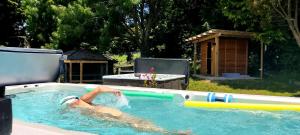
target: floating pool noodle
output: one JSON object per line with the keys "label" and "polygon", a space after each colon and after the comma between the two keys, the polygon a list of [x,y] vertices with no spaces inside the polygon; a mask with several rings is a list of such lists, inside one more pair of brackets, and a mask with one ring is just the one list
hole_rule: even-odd
{"label": "floating pool noodle", "polygon": [[210,102],[192,101],[185,101],[184,104],[184,106],[189,107],[201,108],[205,108],[224,109],[232,109],[251,110],[257,110],[274,111],[300,111],[300,105],[296,105],[280,104],[262,104],[244,103],[233,103],[215,102]]}
{"label": "floating pool noodle", "polygon": [[144,97],[151,97],[165,99],[173,99],[174,95],[175,94],[161,93],[148,92],[138,91],[133,91],[123,90],[122,93],[127,96],[131,96]]}
{"label": "floating pool noodle", "polygon": [[96,87],[91,86],[89,87],[90,86],[85,87],[86,91],[86,92],[90,92],[96,88]]}
{"label": "floating pool noodle", "polygon": [[[122,93],[127,96],[145,97],[150,97],[164,99],[173,99],[174,95],[175,94],[163,93],[148,92],[140,91],[134,91],[126,90],[122,90]],[[94,89],[96,88],[94,87],[85,87],[86,91],[89,92],[93,90]]]}

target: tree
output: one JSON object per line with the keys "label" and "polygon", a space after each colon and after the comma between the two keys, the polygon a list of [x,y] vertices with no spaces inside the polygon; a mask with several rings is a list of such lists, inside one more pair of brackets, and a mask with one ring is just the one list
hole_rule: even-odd
{"label": "tree", "polygon": [[[284,19],[286,22],[291,32],[299,47],[300,47],[300,41],[299,22],[299,14],[298,16],[299,10],[299,0],[254,0],[253,2],[253,6],[259,8],[260,8],[268,12],[277,11],[275,12],[281,16],[280,20],[281,19]],[[263,13],[265,13],[264,11]]]}
{"label": "tree", "polygon": [[[286,19],[283,19],[278,10],[288,9],[288,4],[288,3],[292,1],[288,1],[274,0],[243,0],[239,1],[233,0],[220,0],[219,3],[220,9],[222,9],[223,14],[229,18],[234,24],[234,28],[240,30],[244,30],[254,32],[256,33],[256,40],[261,41],[266,45],[268,45],[265,51],[265,69],[273,70],[288,70],[297,69],[300,64],[299,60],[300,56],[299,54],[300,50],[292,39],[296,37],[291,32],[290,27]],[[296,7],[296,5],[289,7],[290,11],[287,12],[293,12],[294,16],[296,9],[290,8],[292,7]],[[259,57],[258,53],[257,55],[253,57]],[[279,1],[282,5],[279,6]]]}
{"label": "tree", "polygon": [[[56,12],[58,14],[56,18],[57,22],[57,29],[52,34],[52,40],[51,47],[58,48],[65,50],[69,50],[86,46],[93,47],[91,46],[97,44],[97,39],[100,34],[97,33],[99,30],[96,25],[97,25],[97,19],[91,9],[91,8],[87,7],[85,2],[83,1],[77,1],[70,3],[67,7],[61,6],[56,6],[53,8]],[[94,36],[96,33],[96,37]]]}
{"label": "tree", "polygon": [[20,0],[1,0],[0,3],[0,31],[1,29],[0,36],[0,44],[5,45],[9,45],[11,41],[15,37],[24,35],[23,19],[22,8],[21,10]]}
{"label": "tree", "polygon": [[108,50],[111,44],[115,43],[114,39],[118,39],[117,37],[121,35],[120,33],[125,29],[121,27],[123,22],[121,15],[124,11],[124,8],[128,6],[128,1],[119,0],[113,1],[101,0],[103,1],[85,0],[77,0],[70,3],[65,7],[60,5],[55,7],[57,15],[57,30],[52,33],[53,39],[50,45],[64,50],[68,50],[76,48],[83,48],[91,50],[106,51]]}
{"label": "tree", "polygon": [[186,58],[191,57],[191,48],[187,48],[191,46],[186,45],[185,39],[193,35],[199,34],[212,28],[219,29],[232,29],[233,25],[222,13],[220,9],[216,8],[218,3],[214,1],[200,0],[188,0],[184,1],[180,0],[174,0],[169,2],[163,12],[163,17],[162,21],[158,24],[166,24],[159,26],[163,29],[159,29],[158,34],[160,30],[164,32],[159,34],[163,36],[157,36],[159,43],[157,44],[164,44],[165,48],[161,54],[160,52],[160,56],[165,57],[173,57],[178,58],[183,57],[184,54]]}
{"label": "tree", "polygon": [[26,33],[32,48],[39,48],[47,43],[49,43],[51,39],[51,36],[52,32],[56,30],[56,24],[55,13],[52,7],[55,3],[55,1],[49,0],[23,0],[21,1],[22,5],[22,8],[24,12],[26,19],[25,23],[26,25]]}
{"label": "tree", "polygon": [[[220,10],[211,10],[216,7],[216,2],[204,0],[163,0],[159,1],[147,0],[142,0],[137,3],[132,5],[130,10],[123,15],[124,21],[123,25],[128,31],[124,31],[126,36],[126,43],[133,45],[137,45],[141,52],[143,57],[181,57],[185,50],[184,45],[185,44],[184,39],[190,36],[207,30],[205,26],[201,25],[205,23],[210,25],[214,28],[219,27],[224,28],[232,26],[232,24],[224,23],[224,20],[227,20],[221,12]],[[223,19],[215,19],[215,17]],[[120,40],[123,38],[121,36]]]}
{"label": "tree", "polygon": [[279,18],[278,14],[277,14],[272,10],[270,8],[263,5],[256,6],[254,5],[252,0],[243,0],[239,1],[231,0],[220,0],[219,5],[222,10],[223,14],[231,20],[234,24],[234,29],[245,31],[257,32],[256,33],[256,40],[261,41],[265,44],[270,44],[277,41],[282,41],[287,38],[286,35],[288,35],[286,31],[287,25],[281,20]]}
{"label": "tree", "polygon": [[34,0],[22,0],[22,5],[26,18],[26,32],[33,47],[39,47],[44,46],[48,48],[53,48],[67,50],[78,48],[84,48],[92,50],[106,51],[114,38],[120,35],[121,24],[120,15],[125,7],[131,4],[131,0],[117,0],[113,1],[105,0]]}
{"label": "tree", "polygon": [[136,44],[140,50],[143,57],[149,57],[150,55],[152,43],[151,42],[154,37],[153,36],[153,32],[157,26],[161,17],[161,12],[164,7],[165,0],[160,1],[146,0],[142,0],[140,1],[134,1],[127,11],[127,14],[123,14],[123,26],[128,30],[124,31],[127,33],[129,43],[132,44]]}

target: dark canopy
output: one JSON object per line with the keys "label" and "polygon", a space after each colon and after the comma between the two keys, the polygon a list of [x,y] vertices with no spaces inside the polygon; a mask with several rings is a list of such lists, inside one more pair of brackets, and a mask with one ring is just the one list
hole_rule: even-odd
{"label": "dark canopy", "polygon": [[105,54],[96,53],[86,50],[70,50],[72,51],[68,51],[64,53],[64,55],[67,61],[68,60],[87,60],[104,61],[113,61],[113,59],[108,56],[104,55]]}

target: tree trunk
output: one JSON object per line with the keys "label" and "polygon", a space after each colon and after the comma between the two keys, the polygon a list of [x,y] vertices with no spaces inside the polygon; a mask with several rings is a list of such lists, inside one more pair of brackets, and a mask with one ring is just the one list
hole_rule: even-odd
{"label": "tree trunk", "polygon": [[297,43],[298,47],[300,47],[300,34],[295,31],[295,29],[292,29],[290,25],[290,28],[295,39]]}
{"label": "tree trunk", "polygon": [[140,20],[140,24],[141,38],[140,50],[141,52],[141,57],[148,57],[147,51],[148,53],[147,45],[146,34],[147,28],[145,26],[147,22],[148,24],[148,20],[145,18],[144,13],[145,0],[142,0],[141,3],[139,11]]}
{"label": "tree trunk", "polygon": [[[286,1],[277,0],[278,3],[277,4],[271,3],[271,6],[272,4],[274,10],[278,13],[287,21],[289,28],[291,31],[295,40],[299,47],[300,47],[300,34],[298,24],[298,7],[299,1],[297,0],[293,1],[296,3],[292,3],[292,1],[290,0],[288,0],[287,3],[285,3]],[[294,14],[292,14],[292,4],[294,4],[295,5],[293,10],[294,12]],[[287,9],[284,8],[286,7]],[[288,4],[286,5],[284,4]],[[286,6],[283,6],[284,5]]]}
{"label": "tree trunk", "polygon": [[290,19],[290,17],[289,17],[287,18],[286,19],[286,20],[291,31],[293,35],[293,36],[297,43],[300,48],[300,36],[299,29],[295,23],[294,21],[293,23],[294,19]]}
{"label": "tree trunk", "polygon": [[300,46],[300,36],[298,35],[294,35],[293,33],[295,40],[296,38],[296,41],[298,45],[299,48]]}

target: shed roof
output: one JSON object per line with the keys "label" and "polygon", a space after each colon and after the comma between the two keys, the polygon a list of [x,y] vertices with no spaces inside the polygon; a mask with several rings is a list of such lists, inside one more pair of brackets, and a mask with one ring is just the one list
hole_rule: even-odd
{"label": "shed roof", "polygon": [[211,39],[217,37],[229,37],[246,38],[252,38],[254,35],[254,33],[252,32],[236,31],[232,30],[224,30],[216,29],[212,29],[210,30],[205,32],[191,37],[185,40],[187,42],[200,42]]}
{"label": "shed roof", "polygon": [[65,52],[64,55],[67,61],[68,60],[89,60],[102,61],[106,61],[113,60],[113,59],[106,55],[98,53],[96,53],[86,50],[72,50]]}

